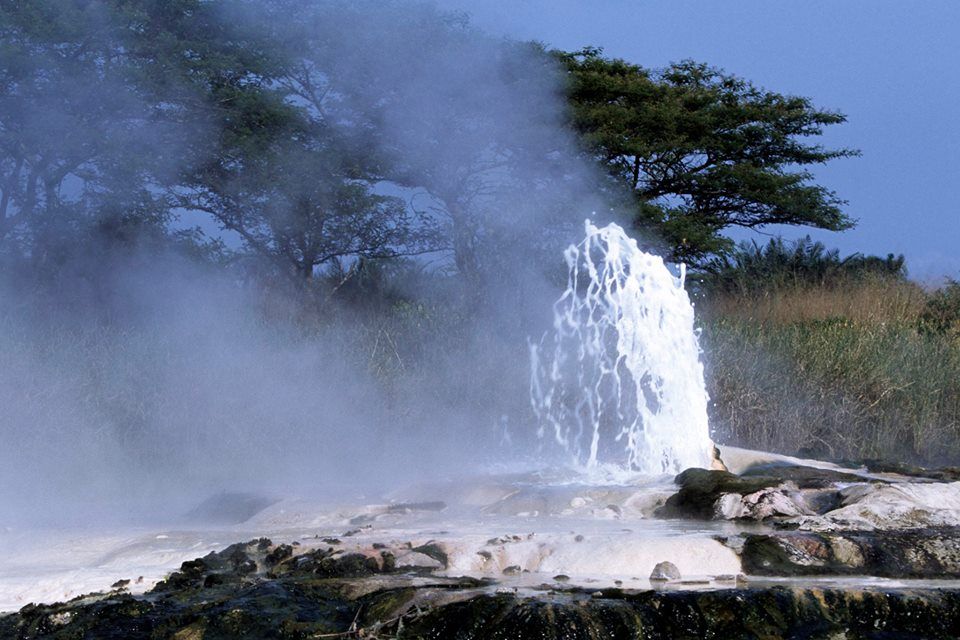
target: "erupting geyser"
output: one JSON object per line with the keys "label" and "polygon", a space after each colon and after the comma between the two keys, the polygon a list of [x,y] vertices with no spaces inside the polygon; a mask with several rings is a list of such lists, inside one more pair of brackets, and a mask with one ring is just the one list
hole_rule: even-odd
{"label": "erupting geyser", "polygon": [[564,255],[569,269],[568,288],[554,305],[554,331],[531,348],[531,400],[539,421],[538,436],[550,436],[572,456],[574,464],[590,469],[609,464],[648,474],[675,473],[685,468],[710,465],[712,443],[709,438],[705,384],[692,305],[684,288],[684,267],[676,278],[658,256],[646,253],[615,223],[600,229],[587,220],[585,241],[567,248]]}

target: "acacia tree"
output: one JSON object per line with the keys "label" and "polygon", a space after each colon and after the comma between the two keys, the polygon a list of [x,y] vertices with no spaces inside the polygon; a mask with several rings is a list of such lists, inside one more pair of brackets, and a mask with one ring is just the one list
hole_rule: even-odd
{"label": "acacia tree", "polygon": [[825,126],[845,122],[843,114],[815,108],[808,99],[761,90],[749,82],[703,64],[685,61],[655,72],[622,60],[603,58],[601,50],[590,48],[572,53],[554,53],[566,70],[573,123],[588,153],[598,160],[617,183],[627,187],[633,199],[636,227],[659,238],[661,249],[673,259],[697,263],[711,254],[728,250],[732,245],[720,232],[731,226],[758,228],[773,224],[800,225],[832,230],[850,229],[854,222],[840,210],[844,202],[833,192],[813,182],[808,166],[859,154],[851,149],[828,149],[804,140],[821,134]]}
{"label": "acacia tree", "polygon": [[39,0],[34,3],[0,3],[0,250],[39,261],[56,260],[55,254],[72,245],[77,250],[94,250],[89,233],[103,233],[138,241],[150,235],[163,238],[171,233],[168,222],[185,211],[201,211],[241,238],[245,248],[300,279],[311,276],[317,267],[340,258],[389,257],[408,250],[415,242],[408,212],[397,199],[375,194],[370,173],[364,171],[356,145],[352,146],[292,95],[284,80],[301,61],[273,41],[270,29],[252,28],[254,20],[230,20],[240,3],[198,0],[94,0],[82,3],[63,0]]}
{"label": "acacia tree", "polygon": [[[8,250],[15,248],[40,259],[43,253],[36,241],[38,234],[52,234],[88,212],[92,203],[103,205],[108,194],[117,195],[121,187],[114,170],[122,167],[125,178],[142,176],[143,163],[120,161],[128,156],[136,132],[143,133],[150,111],[140,102],[136,91],[125,81],[129,69],[116,35],[103,27],[104,16],[94,7],[83,7],[76,3],[39,2],[35,3],[3,3],[0,7],[0,196],[0,244]],[[139,190],[131,184],[121,189],[129,196]],[[72,183],[72,189],[64,189],[65,183]]]}
{"label": "acacia tree", "polygon": [[220,19],[216,4],[199,0],[93,0],[86,2],[39,0],[30,3],[0,2],[0,250],[29,257],[35,263],[55,261],[57,252],[91,250],[99,244],[90,237],[135,240],[170,236],[168,225],[174,214],[166,190],[209,154],[209,142],[220,126],[237,109],[232,105],[260,89],[248,80],[263,67],[263,48]]}
{"label": "acacia tree", "polygon": [[300,63],[292,65],[283,82],[294,102],[305,106],[314,122],[329,124],[348,146],[356,150],[356,167],[364,174],[403,189],[417,213],[417,228],[428,232],[431,248],[451,258],[449,265],[462,278],[469,298],[479,300],[507,263],[518,263],[521,245],[529,262],[533,251],[561,234],[559,209],[572,205],[557,186],[573,172],[563,170],[570,150],[562,145],[569,139],[557,133],[562,103],[555,94],[556,66],[547,54],[530,44],[493,41],[473,31],[462,15],[450,15],[427,5],[383,2],[375,12],[354,3],[320,1],[305,5],[291,0],[272,0],[267,3],[277,17],[267,22],[282,25],[283,39],[295,43],[290,52]]}
{"label": "acacia tree", "polygon": [[237,233],[249,249],[302,280],[310,280],[319,268],[342,259],[385,259],[416,252],[419,246],[416,227],[405,204],[397,198],[374,193],[367,182],[352,175],[347,166],[347,159],[329,145],[323,145],[316,139],[302,140],[288,138],[271,141],[267,148],[250,155],[225,161],[229,156],[221,154],[196,174],[191,186],[178,197],[182,207],[209,213],[224,229]]}

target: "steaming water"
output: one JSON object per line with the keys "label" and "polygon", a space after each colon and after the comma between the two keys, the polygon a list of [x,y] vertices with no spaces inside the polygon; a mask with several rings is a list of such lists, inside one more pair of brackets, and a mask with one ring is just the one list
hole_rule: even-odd
{"label": "steaming water", "polygon": [[615,223],[599,229],[587,219],[585,240],[564,251],[569,271],[567,289],[554,305],[554,332],[531,347],[531,400],[539,421],[538,436],[551,438],[570,455],[574,464],[592,471],[606,465],[649,474],[671,473],[709,463],[711,443],[708,430],[707,400],[693,307],[684,288],[684,267],[676,278],[659,257],[645,252]]}

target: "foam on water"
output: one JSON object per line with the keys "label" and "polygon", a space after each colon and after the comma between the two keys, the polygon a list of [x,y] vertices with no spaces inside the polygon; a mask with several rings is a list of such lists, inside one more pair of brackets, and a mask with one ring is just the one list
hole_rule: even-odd
{"label": "foam on water", "polygon": [[569,454],[574,465],[592,471],[611,467],[648,474],[674,473],[689,467],[709,465],[711,448],[707,416],[707,397],[692,304],[684,288],[684,268],[681,264],[679,278],[673,275],[660,257],[644,252],[616,223],[599,228],[586,220],[586,239],[564,251],[569,272],[567,289],[554,305],[554,330],[531,348],[531,402],[539,421],[538,436],[553,441]]}

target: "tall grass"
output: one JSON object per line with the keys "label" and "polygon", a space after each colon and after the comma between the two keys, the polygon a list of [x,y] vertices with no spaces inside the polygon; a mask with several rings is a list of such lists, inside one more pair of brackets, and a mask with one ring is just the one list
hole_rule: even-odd
{"label": "tall grass", "polygon": [[960,341],[950,335],[918,331],[918,321],[930,295],[915,284],[896,279],[866,279],[830,287],[804,285],[746,293],[719,293],[700,305],[715,437],[721,442],[784,452],[840,458],[882,458],[943,463],[960,461]]}

